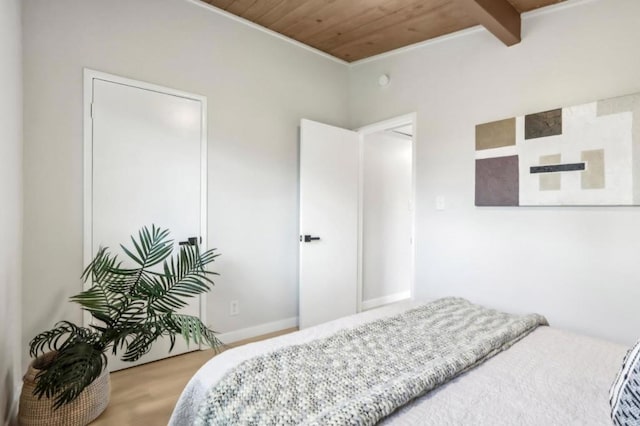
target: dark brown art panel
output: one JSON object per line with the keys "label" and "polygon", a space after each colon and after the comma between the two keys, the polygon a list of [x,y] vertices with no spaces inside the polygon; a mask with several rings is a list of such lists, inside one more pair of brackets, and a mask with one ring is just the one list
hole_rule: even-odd
{"label": "dark brown art panel", "polygon": [[562,109],[556,109],[550,111],[542,112],[525,116],[525,139],[530,139],[558,135],[562,135]]}
{"label": "dark brown art panel", "polygon": [[511,156],[481,159],[476,160],[476,173],[475,206],[519,206],[519,174],[518,155]]}

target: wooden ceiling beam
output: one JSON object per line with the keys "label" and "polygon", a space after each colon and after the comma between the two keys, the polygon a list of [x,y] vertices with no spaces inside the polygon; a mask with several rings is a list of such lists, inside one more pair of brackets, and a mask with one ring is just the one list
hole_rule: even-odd
{"label": "wooden ceiling beam", "polygon": [[458,4],[462,6],[469,16],[475,19],[478,23],[482,25],[505,44],[511,46],[521,41],[521,18],[520,14],[512,5],[508,0],[456,0]]}

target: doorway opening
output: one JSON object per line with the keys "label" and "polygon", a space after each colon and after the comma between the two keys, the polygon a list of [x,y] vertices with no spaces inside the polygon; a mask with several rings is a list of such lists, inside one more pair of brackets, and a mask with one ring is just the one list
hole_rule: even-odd
{"label": "doorway opening", "polygon": [[415,113],[364,127],[358,130],[360,135],[361,175],[360,179],[359,250],[360,261],[358,301],[358,310],[363,311],[413,297],[414,281],[414,235],[415,125]]}

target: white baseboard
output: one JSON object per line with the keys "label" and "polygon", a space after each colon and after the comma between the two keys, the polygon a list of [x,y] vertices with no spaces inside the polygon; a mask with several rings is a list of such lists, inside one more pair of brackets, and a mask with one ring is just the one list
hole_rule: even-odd
{"label": "white baseboard", "polygon": [[411,298],[411,291],[405,291],[382,297],[368,300],[362,302],[361,306],[363,311],[369,310],[374,308],[393,303],[403,300]]}
{"label": "white baseboard", "polygon": [[219,334],[217,336],[223,343],[228,344],[243,340],[252,338],[281,330],[298,326],[298,316],[284,319],[259,325],[233,331]]}

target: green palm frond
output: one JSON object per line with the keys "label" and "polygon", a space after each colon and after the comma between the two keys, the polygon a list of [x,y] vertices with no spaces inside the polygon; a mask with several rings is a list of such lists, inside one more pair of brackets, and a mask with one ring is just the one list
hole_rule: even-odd
{"label": "green palm frond", "polygon": [[132,250],[128,249],[123,245],[120,246],[126,254],[142,268],[147,268],[162,262],[170,255],[173,250],[173,241],[168,239],[169,231],[160,229],[152,225],[151,232],[146,226],[139,231],[138,238],[138,242],[132,235],[131,240],[137,253],[135,255]]}
{"label": "green palm frond", "polygon": [[164,262],[164,274],[154,277],[152,285],[147,288],[150,299],[150,313],[170,313],[187,305],[186,298],[191,298],[209,291],[214,282],[207,275],[218,275],[204,269],[207,264],[213,262],[218,255],[212,249],[201,255],[196,246],[181,247],[179,256],[169,262]]}
{"label": "green palm frond", "polygon": [[55,398],[53,408],[57,408],[76,399],[85,388],[98,378],[107,364],[106,356],[101,349],[85,342],[77,342],[58,352],[53,362],[46,368],[40,371],[36,376],[36,385],[33,393],[39,397],[45,396],[49,398]]}
{"label": "green palm frond", "polygon": [[95,257],[82,274],[82,278],[85,283],[90,280],[94,283],[100,286],[104,286],[111,291],[117,293],[125,293],[137,281],[138,269],[127,269],[121,268],[121,263],[117,256],[109,253],[107,247],[100,247]]}
{"label": "green palm frond", "polygon": [[82,309],[86,310],[95,316],[102,315],[108,315],[112,308],[109,292],[104,287],[96,285],[70,298],[71,301],[81,305]]}
{"label": "green palm frond", "polygon": [[111,352],[115,357],[120,352],[125,351],[130,343],[139,332],[141,328],[140,324],[123,325],[119,323],[118,328],[109,328],[104,331],[104,336],[110,343]]}
{"label": "green palm frond", "polygon": [[35,357],[48,351],[60,351],[74,342],[85,340],[95,342],[95,335],[91,330],[81,327],[79,327],[72,323],[67,321],[60,321],[53,329],[40,333],[31,340],[30,345],[30,356]]}
{"label": "green palm frond", "polygon": [[125,352],[122,356],[121,360],[132,362],[137,360],[149,352],[153,343],[166,332],[161,323],[154,321],[150,321],[136,328],[135,333],[132,340],[129,341]]}
{"label": "green palm frond", "polygon": [[180,314],[169,314],[164,317],[165,326],[170,332],[182,335],[182,336],[189,345],[190,340],[197,344],[206,344],[215,349],[223,346],[222,342],[217,338],[214,331],[205,326],[199,318],[193,316]]}

